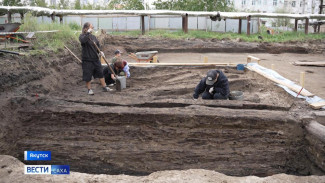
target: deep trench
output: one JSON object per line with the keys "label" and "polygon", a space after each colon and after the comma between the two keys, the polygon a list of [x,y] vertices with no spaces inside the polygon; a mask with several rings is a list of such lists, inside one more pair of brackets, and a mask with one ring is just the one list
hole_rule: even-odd
{"label": "deep trench", "polygon": [[[3,139],[0,143],[1,147],[1,154],[9,154],[17,158],[26,164],[47,164],[70,165],[71,171],[99,174],[147,175],[153,172],[167,170],[208,169],[233,176],[245,176],[249,175],[266,176],[282,173],[297,175],[324,175],[324,167],[320,168],[316,162],[318,154],[324,152],[322,147],[311,146],[315,140],[313,136],[307,135],[301,122],[289,115],[289,108],[281,103],[291,103],[290,99],[284,94],[271,87],[266,90],[259,90],[266,81],[249,78],[240,79],[244,74],[227,73],[230,79],[230,89],[235,90],[241,90],[246,92],[247,100],[241,103],[229,101],[212,103],[208,101],[199,106],[185,100],[192,95],[194,85],[186,89],[187,84],[182,81],[190,81],[194,73],[201,72],[206,74],[206,68],[192,68],[187,70],[164,68],[134,68],[132,72],[134,77],[128,92],[131,103],[103,102],[101,98],[89,100],[79,100],[78,95],[84,96],[77,89],[84,86],[75,85],[66,89],[66,93],[73,93],[72,98],[62,96],[59,90],[60,103],[50,98],[33,102],[25,101],[30,99],[12,99],[13,106],[8,106],[8,111],[18,111],[2,115],[9,118],[6,128],[0,129]],[[23,160],[23,152],[27,150],[46,150],[52,152],[52,160],[48,162],[32,162]],[[166,84],[155,90],[146,90],[156,86],[160,78],[164,78]],[[268,101],[260,102],[269,91],[276,93]],[[141,101],[140,95],[160,100]],[[115,93],[114,97],[125,98],[125,93]],[[176,98],[174,102],[165,102],[172,97]],[[283,102],[275,99],[281,98],[288,100]],[[175,81],[176,85],[167,84]]]}
{"label": "deep trench", "polygon": [[72,111],[58,112],[46,110],[42,111],[28,110],[19,112],[20,126],[16,126],[15,130],[17,139],[15,145],[14,154],[22,161],[27,164],[48,164],[48,162],[37,162],[23,161],[23,151],[44,149],[52,152],[51,164],[69,164],[72,171],[99,174],[113,174],[146,175],[156,171],[169,170],[200,169],[214,170],[231,176],[245,176],[249,175],[266,176],[281,173],[300,175],[322,174],[320,170],[308,159],[304,137],[304,129],[295,121],[284,116],[281,118],[273,116],[283,112],[271,111],[270,117],[262,116],[268,113],[253,116],[241,115],[241,111],[234,112],[238,115],[230,115],[182,114],[183,112],[172,114],[162,114],[158,112],[165,108],[157,108],[155,112],[138,113],[133,111],[129,106],[125,109],[118,113],[114,112],[97,113],[82,111]]}

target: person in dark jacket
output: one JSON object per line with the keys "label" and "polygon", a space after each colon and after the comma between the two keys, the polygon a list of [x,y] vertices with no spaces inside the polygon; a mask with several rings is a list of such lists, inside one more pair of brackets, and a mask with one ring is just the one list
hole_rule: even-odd
{"label": "person in dark jacket", "polygon": [[86,83],[86,86],[88,90],[88,95],[92,95],[94,94],[91,88],[91,83],[92,77],[97,78],[99,78],[101,84],[103,88],[103,91],[112,91],[112,89],[108,88],[105,83],[104,79],[102,66],[99,57],[98,53],[99,54],[104,57],[105,57],[104,53],[102,52],[98,52],[97,48],[95,47],[94,42],[99,47],[100,47],[99,42],[96,37],[92,34],[93,29],[93,25],[91,23],[87,22],[86,22],[83,27],[82,32],[79,37],[79,40],[81,44],[82,48],[82,61],[83,79]]}
{"label": "person in dark jacket", "polygon": [[[110,65],[114,72],[117,76],[124,76],[124,74],[127,78],[129,73],[125,71],[126,67],[128,67],[128,63],[125,61],[119,60]],[[109,66],[106,66],[103,71],[104,72],[105,82],[108,86],[112,86],[116,83],[115,82],[116,79],[114,75],[108,67]]]}
{"label": "person in dark jacket", "polygon": [[218,70],[209,70],[206,77],[204,77],[196,87],[193,96],[194,100],[198,99],[199,96],[202,92],[202,99],[228,99],[229,93],[229,85],[227,77],[226,77],[222,71]]}

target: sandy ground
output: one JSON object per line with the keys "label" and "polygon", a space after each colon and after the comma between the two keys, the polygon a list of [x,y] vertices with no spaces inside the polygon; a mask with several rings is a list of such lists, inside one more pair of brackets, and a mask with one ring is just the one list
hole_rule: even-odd
{"label": "sandy ground", "polygon": [[119,183],[131,183],[135,182],[142,183],[146,183],[150,182],[157,183],[185,183],[189,182],[194,183],[209,183],[213,182],[218,183],[236,183],[240,182],[245,183],[293,183],[291,182],[300,183],[320,183],[325,182],[325,176],[309,176],[301,177],[283,174],[279,174],[263,178],[254,176],[240,177],[232,177],[213,171],[198,169],[192,169],[180,171],[161,171],[153,173],[147,176],[110,175],[106,175],[102,174],[98,175],[73,172],[69,175],[29,175],[27,176],[23,174],[23,168],[24,164],[15,158],[4,155],[0,155],[0,183],[23,182],[27,183],[44,182],[63,182],[70,183],[81,182],[96,183],[100,182]]}
{"label": "sandy ground", "polygon": [[[307,54],[285,53],[280,54],[258,53],[193,53],[158,53],[159,61],[163,63],[171,63],[176,62],[181,63],[204,62],[204,57],[208,57],[208,62],[225,63],[241,63],[245,65],[247,56],[250,55],[260,58],[261,60],[260,64],[264,67],[270,68],[273,63],[275,70],[281,75],[299,84],[300,82],[300,72],[305,72],[305,88],[314,94],[324,99],[325,99],[325,67],[298,66],[295,66],[290,63],[297,61],[325,61],[325,54]],[[125,58],[132,62],[134,62],[130,58]]]}

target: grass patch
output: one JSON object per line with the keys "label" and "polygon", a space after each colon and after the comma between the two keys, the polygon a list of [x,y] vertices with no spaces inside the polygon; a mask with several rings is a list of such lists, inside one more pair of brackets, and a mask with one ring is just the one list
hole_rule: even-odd
{"label": "grass patch", "polygon": [[27,14],[24,19],[24,23],[20,26],[20,31],[32,32],[35,31],[45,31],[58,30],[58,32],[52,33],[36,33],[35,35],[36,39],[33,43],[33,48],[36,50],[41,50],[57,52],[61,49],[63,48],[66,43],[74,40],[78,40],[79,33],[74,33],[77,29],[81,30],[80,26],[76,24],[71,24],[49,23],[38,23],[37,18],[32,16],[31,14]]}
{"label": "grass patch", "polygon": [[[316,40],[325,39],[325,34],[321,33],[322,34],[310,34],[306,35],[303,31],[294,32],[286,31],[278,33],[274,35],[270,35],[266,33],[266,30],[260,29],[264,33],[252,34],[248,36],[244,33],[240,34],[234,33],[228,33],[210,32],[194,30],[190,31],[186,34],[181,30],[176,31],[160,30],[153,30],[146,32],[145,36],[151,37],[177,39],[193,38],[210,39],[219,39],[217,40],[232,39],[230,40],[240,39],[245,42],[280,42],[301,41]],[[136,36],[141,35],[141,31],[130,31],[128,32],[114,32],[111,34],[115,35]],[[259,36],[263,38],[261,40]]]}

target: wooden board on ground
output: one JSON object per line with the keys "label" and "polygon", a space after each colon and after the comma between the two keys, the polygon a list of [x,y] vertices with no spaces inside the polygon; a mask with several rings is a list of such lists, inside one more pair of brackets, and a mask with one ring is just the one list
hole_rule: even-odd
{"label": "wooden board on ground", "polygon": [[323,102],[317,102],[309,104],[313,109],[320,109],[325,106],[325,101],[321,101]]}
{"label": "wooden board on ground", "polygon": [[314,66],[325,67],[325,61],[311,62],[305,62],[297,61],[299,62],[294,62],[291,64],[298,66]]}
{"label": "wooden board on ground", "polygon": [[[263,72],[254,67],[248,66],[246,67],[253,71],[254,71],[263,76],[277,83],[287,87],[298,94],[301,89],[301,86],[290,85],[285,82],[275,78],[271,77]],[[300,94],[304,96],[310,97],[315,95],[313,94],[308,91],[304,89],[303,89]]]}
{"label": "wooden board on ground", "polygon": [[129,61],[129,65],[132,66],[235,66],[238,64],[236,63],[130,63]]}

